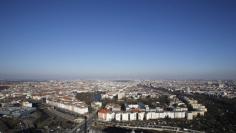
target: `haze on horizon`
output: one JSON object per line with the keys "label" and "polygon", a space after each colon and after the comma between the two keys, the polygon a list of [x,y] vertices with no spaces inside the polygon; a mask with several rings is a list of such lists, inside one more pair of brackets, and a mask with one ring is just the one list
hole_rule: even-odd
{"label": "haze on horizon", "polygon": [[50,0],[0,0],[0,7],[0,79],[236,79],[236,1],[232,0],[139,0]]}

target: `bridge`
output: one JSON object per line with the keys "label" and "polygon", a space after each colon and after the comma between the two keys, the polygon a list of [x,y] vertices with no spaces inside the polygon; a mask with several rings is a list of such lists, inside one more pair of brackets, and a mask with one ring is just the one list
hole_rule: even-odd
{"label": "bridge", "polygon": [[82,122],[77,125],[74,129],[72,129],[70,133],[87,133],[91,126],[93,122],[94,122],[97,115],[97,111],[94,111],[94,112],[88,115],[89,116],[84,116],[85,118]]}
{"label": "bridge", "polygon": [[184,128],[176,127],[169,126],[153,125],[155,124],[149,125],[143,125],[135,126],[128,123],[124,123],[118,122],[120,123],[114,122],[108,122],[98,121],[99,124],[101,124],[106,127],[115,127],[128,129],[135,130],[145,130],[162,131],[167,131],[179,133],[206,133],[202,131],[193,130]]}

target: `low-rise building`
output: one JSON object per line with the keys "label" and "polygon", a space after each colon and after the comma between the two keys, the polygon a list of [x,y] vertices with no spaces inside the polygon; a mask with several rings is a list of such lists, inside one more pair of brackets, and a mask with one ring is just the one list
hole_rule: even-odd
{"label": "low-rise building", "polygon": [[122,121],[129,121],[129,113],[122,113]]}
{"label": "low-rise building", "polygon": [[92,102],[91,105],[92,108],[98,109],[102,107],[102,102]]}
{"label": "low-rise building", "polygon": [[187,120],[193,120],[193,116],[192,112],[188,112],[186,113],[187,117]]}
{"label": "low-rise building", "polygon": [[27,102],[22,102],[22,106],[25,107],[33,107],[32,103],[30,103],[26,101]]}
{"label": "low-rise building", "polygon": [[121,106],[118,104],[108,103],[110,104],[107,104],[105,108],[110,110],[114,112],[120,112],[121,110]]}
{"label": "low-rise building", "polygon": [[133,112],[129,114],[130,118],[130,122],[131,121],[137,120],[137,113],[135,112]]}
{"label": "low-rise building", "polygon": [[174,112],[174,117],[177,118],[185,118],[185,115],[186,113],[182,111],[176,111],[178,112]]}
{"label": "low-rise building", "polygon": [[138,120],[144,120],[145,112],[139,112],[138,115]]}
{"label": "low-rise building", "polygon": [[167,117],[173,119],[175,118],[174,113],[174,112],[167,111],[169,112],[165,112],[165,117]]}
{"label": "low-rise building", "polygon": [[62,98],[50,98],[46,99],[46,103],[52,106],[60,108],[80,114],[84,114],[88,113],[88,106],[83,102],[75,100],[69,99],[71,98],[64,97]]}
{"label": "low-rise building", "polygon": [[109,111],[110,110],[104,109],[102,109],[98,111],[98,119],[101,120],[105,120],[103,121],[107,120],[107,115]]}
{"label": "low-rise building", "polygon": [[121,118],[122,114],[120,113],[116,113],[115,116],[115,120],[117,121],[121,121]]}

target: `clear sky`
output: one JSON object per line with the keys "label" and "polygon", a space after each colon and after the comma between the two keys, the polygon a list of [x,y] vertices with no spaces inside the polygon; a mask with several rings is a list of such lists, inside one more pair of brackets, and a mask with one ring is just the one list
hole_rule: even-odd
{"label": "clear sky", "polygon": [[93,0],[27,0],[0,0],[0,79],[236,79],[236,0]]}

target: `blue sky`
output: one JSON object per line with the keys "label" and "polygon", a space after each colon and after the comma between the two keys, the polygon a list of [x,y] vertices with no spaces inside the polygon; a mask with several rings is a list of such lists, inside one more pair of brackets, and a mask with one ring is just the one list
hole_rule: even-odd
{"label": "blue sky", "polygon": [[86,0],[82,1],[78,0],[14,0],[2,0],[0,3],[0,46],[1,50],[0,55],[0,79],[236,79],[236,1],[232,0],[141,0]]}

